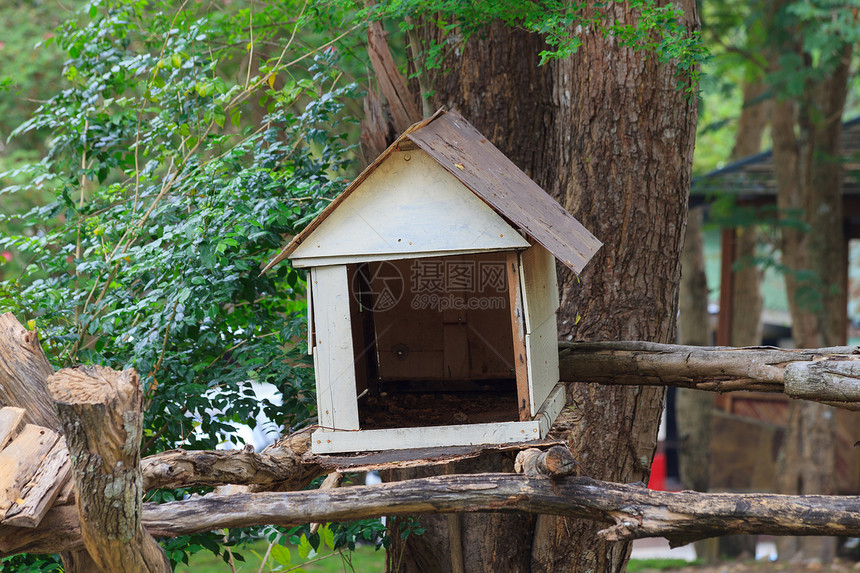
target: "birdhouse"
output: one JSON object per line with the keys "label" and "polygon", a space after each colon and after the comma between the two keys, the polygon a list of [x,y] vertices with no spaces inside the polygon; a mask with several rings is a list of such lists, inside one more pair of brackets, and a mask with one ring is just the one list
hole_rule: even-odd
{"label": "birdhouse", "polygon": [[429,119],[414,125],[386,150],[268,264],[266,270],[289,256],[294,267],[307,269],[309,348],[315,368],[319,428],[312,434],[312,451],[323,453],[520,442],[544,438],[565,403],[564,387],[559,382],[556,313],[559,306],[555,259],[578,274],[602,244],[460,115],[441,111]]}

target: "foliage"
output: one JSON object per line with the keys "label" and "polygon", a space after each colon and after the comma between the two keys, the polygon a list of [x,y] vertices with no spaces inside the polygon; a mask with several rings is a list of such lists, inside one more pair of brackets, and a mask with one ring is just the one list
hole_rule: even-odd
{"label": "foliage", "polygon": [[46,573],[63,572],[62,564],[58,556],[53,555],[49,556],[40,556],[36,557],[25,554],[20,554],[0,559],[0,571],[19,573]]}
{"label": "foliage", "polygon": [[[236,442],[235,426],[254,423],[260,413],[284,430],[309,423],[313,414],[313,375],[305,352],[304,277],[286,263],[264,276],[259,273],[288,237],[298,231],[345,186],[351,155],[344,133],[351,125],[343,111],[345,101],[356,96],[356,85],[342,83],[332,42],[309,49],[293,41],[297,30],[307,24],[301,3],[217,6],[126,0],[88,4],[84,23],[68,21],[53,39],[68,56],[62,72],[69,85],[45,102],[14,134],[51,133],[45,156],[2,177],[18,183],[1,190],[2,201],[41,189],[53,199],[20,215],[3,217],[7,230],[16,225],[22,232],[0,236],[0,250],[14,250],[29,262],[21,274],[0,282],[0,312],[12,311],[24,322],[34,320],[55,367],[94,362],[118,369],[135,368],[143,380],[147,403],[144,454],[176,447],[211,449],[226,441]],[[207,547],[201,538],[172,541],[171,556],[179,561],[188,547]],[[253,382],[276,386],[283,400],[257,399]]]}
{"label": "foliage", "polygon": [[627,571],[631,573],[646,572],[669,570],[675,570],[696,565],[696,562],[690,563],[683,559],[671,558],[653,558],[651,559],[632,559],[628,562]]}
{"label": "foliage", "polygon": [[[2,59],[0,68],[0,107],[0,134],[4,139],[38,107],[40,100],[51,96],[62,83],[61,68],[53,63],[62,56],[62,51],[49,43],[55,28],[65,19],[74,16],[74,11],[84,4],[82,0],[70,0],[59,7],[54,2],[9,2],[0,7],[3,16],[4,30],[0,44]],[[0,156],[16,150],[42,148],[45,133],[34,133],[31,137],[20,138],[12,142],[0,141]]]}
{"label": "foliage", "polygon": [[[624,3],[638,15],[634,23],[622,23],[615,20],[614,9],[621,0],[607,0],[590,5],[585,2],[569,2],[562,0],[542,0],[534,2],[523,2],[516,0],[461,2],[454,0],[420,0],[408,2],[393,1],[374,4],[358,12],[360,17],[366,16],[373,19],[391,18],[407,31],[413,29],[417,20],[422,17],[436,25],[444,42],[414,47],[421,72],[439,70],[445,49],[458,46],[473,36],[479,35],[494,22],[542,35],[548,47],[540,53],[542,65],[551,60],[568,58],[574,55],[582,44],[581,35],[584,30],[593,30],[616,41],[621,45],[643,51],[674,67],[681,88],[692,94],[697,90],[700,64],[707,59],[708,52],[696,30],[689,30],[682,23],[683,12],[672,3],[660,5],[654,0],[630,0]],[[361,8],[350,0],[330,0],[337,6],[345,1],[348,7],[355,9]]]}
{"label": "foliage", "polygon": [[[0,244],[34,257],[22,280],[4,281],[4,308],[36,319],[57,364],[99,363],[118,368],[135,367],[142,376],[150,405],[146,428],[159,430],[147,446],[161,449],[183,443],[194,448],[212,448],[231,435],[234,423],[251,419],[261,405],[270,419],[299,423],[310,415],[310,373],[301,354],[303,278],[286,264],[270,275],[258,276],[261,267],[281,244],[343,187],[348,151],[337,129],[343,99],[354,95],[355,86],[336,86],[335,51],[318,51],[306,78],[283,64],[287,51],[237,80],[218,64],[232,56],[222,47],[242,33],[241,14],[223,14],[220,19],[170,11],[170,3],[143,8],[143,4],[129,2],[89,8],[93,21],[85,27],[68,22],[56,40],[71,56],[64,71],[72,86],[51,99],[17,133],[43,128],[53,133],[53,144],[44,160],[23,169],[29,184],[8,187],[3,193],[17,193],[31,185],[51,187],[57,199],[21,217],[36,233],[2,238]],[[253,380],[273,383],[284,392],[284,405],[258,404],[248,383]],[[292,76],[280,90],[272,86],[279,73]],[[291,107],[301,97],[308,103],[298,116]],[[260,98],[266,107],[255,111],[251,97]]]}
{"label": "foliage", "polygon": [[[383,571],[385,567],[385,554],[371,545],[360,544],[355,551],[330,550],[323,546],[318,552],[309,552],[307,558],[303,558],[299,555],[297,546],[286,542],[278,556],[285,561],[288,553],[290,566],[282,567],[282,571],[314,573],[337,573],[352,572],[359,573]],[[233,556],[244,554],[244,561],[235,560],[236,572],[257,573],[266,556],[264,571],[276,571],[280,564],[273,558],[274,548],[266,557],[270,544],[266,539],[259,539],[248,543],[235,545],[231,549]],[[220,558],[204,552],[191,557],[187,565],[182,564],[176,567],[177,573],[220,573],[231,570]]]}
{"label": "foliage", "polygon": [[[62,58],[62,50],[49,40],[62,20],[74,15],[74,10],[83,5],[83,0],[70,0],[59,7],[54,2],[9,2],[0,4],[0,14],[4,23],[4,31],[0,40],[0,147],[0,172],[37,159],[45,147],[46,132],[34,131],[10,141],[6,139],[14,129],[29,117],[42,101],[55,94],[58,87],[63,85],[62,70],[56,62]],[[0,200],[0,215],[23,212],[46,200],[46,195],[36,188]],[[14,252],[3,250],[0,255],[0,277],[18,275],[22,271],[21,262]],[[0,235],[5,232],[22,233],[24,228],[14,224],[0,225]]]}

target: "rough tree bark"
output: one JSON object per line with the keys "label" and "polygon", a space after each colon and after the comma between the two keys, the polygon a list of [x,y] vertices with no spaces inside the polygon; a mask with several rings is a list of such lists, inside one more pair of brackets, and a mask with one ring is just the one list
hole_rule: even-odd
{"label": "rough tree bark", "polygon": [[138,376],[133,370],[118,372],[98,366],[84,366],[74,369],[63,369],[47,378],[48,388],[55,401],[72,461],[76,490],[76,506],[81,517],[81,534],[85,547],[102,572],[166,573],[172,570],[163,550],[141,524],[143,485],[140,470],[140,449],[143,415],[143,392]]}
{"label": "rough tree bark", "polygon": [[[0,315],[0,405],[24,408],[27,422],[59,431],[61,426],[46,384],[47,379],[54,371],[42,348],[36,331],[30,331],[21,324],[11,312]],[[70,573],[91,571],[95,565],[87,552],[83,551],[62,552],[61,557],[65,570]]]}
{"label": "rough tree bark", "polygon": [[[489,30],[448,56],[441,66],[446,71],[434,87],[433,107],[444,105],[458,110],[605,244],[579,280],[566,274],[562,276],[563,297],[559,318],[561,336],[571,339],[639,339],[666,342],[674,341],[680,250],[683,239],[696,117],[696,104],[679,90],[671,67],[586,30],[582,34],[583,45],[572,59],[538,66],[541,39],[494,24]],[[557,426],[588,474],[613,481],[646,480],[653,455],[664,393],[662,389],[626,389],[572,384],[568,391],[570,410]],[[596,528],[589,522],[543,517],[496,523],[491,527],[462,527],[469,571],[622,570],[628,554],[627,544],[608,544],[596,539]],[[448,556],[444,530],[440,526],[417,538],[435,555]],[[606,6],[606,18],[631,24],[636,11],[622,3]],[[419,568],[420,557],[410,547],[406,545],[401,571],[438,570]],[[697,27],[696,3],[686,0],[676,4],[685,11],[685,26]],[[439,33],[426,21],[422,31],[425,41]]]}

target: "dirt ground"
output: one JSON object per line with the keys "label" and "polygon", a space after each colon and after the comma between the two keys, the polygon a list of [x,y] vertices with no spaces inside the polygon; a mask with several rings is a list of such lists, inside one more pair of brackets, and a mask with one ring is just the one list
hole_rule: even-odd
{"label": "dirt ground", "polygon": [[[662,573],[670,571],[674,573],[764,573],[779,572],[804,573],[808,572],[825,573],[837,573],[856,572],[860,571],[860,562],[839,561],[828,565],[823,565],[819,563],[783,563],[759,561],[748,561],[746,562],[730,562],[717,565],[710,565],[690,566],[677,569],[662,570]],[[640,573],[661,573],[654,569],[645,569]]]}

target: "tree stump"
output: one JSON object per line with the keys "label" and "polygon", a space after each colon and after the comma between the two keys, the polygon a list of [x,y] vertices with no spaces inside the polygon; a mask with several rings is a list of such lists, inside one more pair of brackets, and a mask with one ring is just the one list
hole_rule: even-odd
{"label": "tree stump", "polygon": [[138,376],[134,370],[119,372],[99,366],[83,366],[59,371],[48,378],[48,388],[55,402],[70,453],[77,492],[76,503],[80,518],[82,539],[93,560],[104,572],[170,572],[171,568],[163,551],[141,524],[143,485],[140,468],[140,448],[142,429],[142,391]]}

